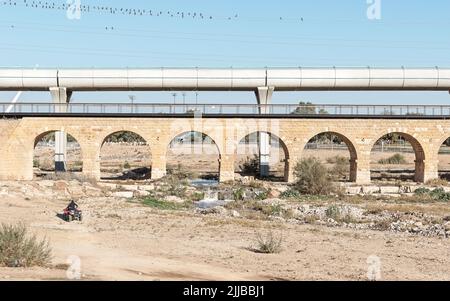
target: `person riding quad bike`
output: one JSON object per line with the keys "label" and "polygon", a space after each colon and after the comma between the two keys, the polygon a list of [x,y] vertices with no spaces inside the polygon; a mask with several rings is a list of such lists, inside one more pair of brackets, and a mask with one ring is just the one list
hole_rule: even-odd
{"label": "person riding quad bike", "polygon": [[72,199],[68,206],[64,209],[64,213],[63,214],[64,220],[70,222],[74,220],[82,221],[82,211],[78,209],[78,204],[73,200]]}

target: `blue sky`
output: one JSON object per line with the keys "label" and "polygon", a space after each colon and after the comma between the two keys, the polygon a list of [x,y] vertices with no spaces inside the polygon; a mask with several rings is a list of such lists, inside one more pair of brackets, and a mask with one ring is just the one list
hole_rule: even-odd
{"label": "blue sky", "polygon": [[[363,66],[412,67],[435,66],[450,67],[450,21],[448,17],[450,2],[442,0],[427,1],[415,0],[381,0],[381,20],[370,20],[367,16],[368,0],[263,1],[249,0],[243,1],[181,0],[151,1],[106,1],[80,0],[83,5],[152,10],[152,16],[112,14],[93,10],[81,13],[81,19],[68,20],[65,10],[59,10],[24,7],[24,0],[10,1],[16,5],[2,4],[7,1],[0,3],[0,66],[45,67],[158,67],[162,66],[203,67],[328,66]],[[380,93],[344,92],[307,92],[285,93],[275,93],[274,101],[281,103],[292,103],[301,100],[325,103],[425,103],[447,104],[450,99],[449,93],[385,92]],[[255,102],[252,93],[218,93],[202,92],[199,97],[201,102]],[[74,97],[75,101],[99,100],[127,101],[129,92],[119,93],[77,93]],[[133,93],[139,102],[153,102],[174,101],[170,93]],[[40,93],[26,93],[22,96],[21,101],[48,100],[50,96]],[[8,101],[15,93],[0,93],[1,101]],[[187,93],[187,101],[193,101],[196,96],[192,93]],[[49,0],[43,2],[62,4],[67,1]],[[155,16],[159,12],[163,12],[162,16]],[[33,0],[26,0],[30,5]]]}

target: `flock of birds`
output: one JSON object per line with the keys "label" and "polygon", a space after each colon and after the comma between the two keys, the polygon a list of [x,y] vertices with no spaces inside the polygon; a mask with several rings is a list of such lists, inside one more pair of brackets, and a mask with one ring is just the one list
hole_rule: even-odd
{"label": "flock of birds", "polygon": [[[4,0],[0,2],[3,6],[20,7],[25,7],[37,9],[58,10],[67,10],[76,7],[79,11],[88,13],[92,12],[116,15],[119,14],[133,16],[157,16],[155,17],[163,16],[175,18],[176,17],[180,18],[207,19],[211,20],[220,17],[214,17],[211,15],[206,15],[200,12],[167,11],[156,11],[151,9],[118,7],[94,5],[84,5],[80,3],[77,7],[77,1],[73,0],[68,3],[56,3],[52,1],[28,0],[19,1],[17,0]],[[237,19],[238,15],[236,14],[225,18],[229,20]]]}
{"label": "flock of birds", "polygon": [[[173,11],[169,10],[165,11],[140,8],[136,8],[116,7],[100,5],[85,5],[79,0],[71,0],[66,3],[56,3],[53,1],[31,0],[0,0],[0,5],[14,7],[24,7],[36,9],[57,10],[66,10],[75,8],[81,12],[88,13],[98,13],[115,15],[140,16],[160,17],[160,16],[183,19],[188,18],[203,20],[223,19],[228,20],[235,20],[239,18],[238,14],[224,17],[222,16],[215,16],[209,15],[199,12],[195,12]],[[302,22],[304,21],[303,17],[296,19]],[[282,17],[279,17],[279,20],[286,20]]]}

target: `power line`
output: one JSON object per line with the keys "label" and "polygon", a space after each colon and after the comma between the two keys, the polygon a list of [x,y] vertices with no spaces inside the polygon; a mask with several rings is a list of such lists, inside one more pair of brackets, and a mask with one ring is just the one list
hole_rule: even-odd
{"label": "power line", "polygon": [[107,32],[103,31],[83,31],[72,29],[60,29],[47,27],[31,26],[29,27],[25,26],[11,25],[4,28],[12,30],[18,30],[47,31],[86,34],[108,36],[127,37],[159,39],[179,40],[202,41],[208,42],[229,43],[256,44],[272,45],[291,46],[296,46],[300,45],[305,46],[318,46],[352,48],[366,48],[407,49],[438,50],[449,50],[449,47],[412,46],[396,45],[385,45],[376,43],[372,45],[333,43],[326,43],[308,42],[303,40],[299,41],[293,40],[288,41],[278,40],[251,40],[247,39],[243,40],[236,40],[211,37],[193,37],[179,36],[157,35],[153,35],[128,33],[124,33],[117,29],[113,31],[111,30]]}

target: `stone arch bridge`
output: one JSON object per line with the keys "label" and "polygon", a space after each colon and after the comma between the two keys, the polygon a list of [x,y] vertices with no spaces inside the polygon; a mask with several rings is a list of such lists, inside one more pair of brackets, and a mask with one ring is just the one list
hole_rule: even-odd
{"label": "stone arch bridge", "polygon": [[229,181],[234,179],[234,166],[238,142],[248,135],[257,132],[264,132],[279,137],[285,156],[285,181],[294,181],[293,167],[296,161],[302,158],[303,151],[309,140],[318,134],[330,132],[340,137],[347,145],[350,152],[351,164],[350,180],[360,184],[370,183],[370,159],[372,147],[378,139],[389,133],[399,133],[411,143],[415,153],[415,178],[417,182],[425,182],[438,176],[438,152],[443,142],[450,137],[450,121],[444,118],[434,119],[357,118],[281,118],[263,117],[257,118],[229,117],[225,118],[159,117],[152,118],[128,117],[113,118],[109,117],[25,117],[17,119],[0,119],[0,155],[2,159],[0,165],[0,180],[33,180],[33,152],[38,139],[47,133],[54,131],[64,131],[74,137],[81,146],[84,175],[100,179],[100,149],[106,137],[115,132],[122,131],[135,132],[144,138],[150,146],[152,157],[152,179],[162,178],[166,173],[166,164],[167,148],[173,138],[184,132],[195,131],[206,134],[216,143],[219,153],[219,167],[220,181]]}

